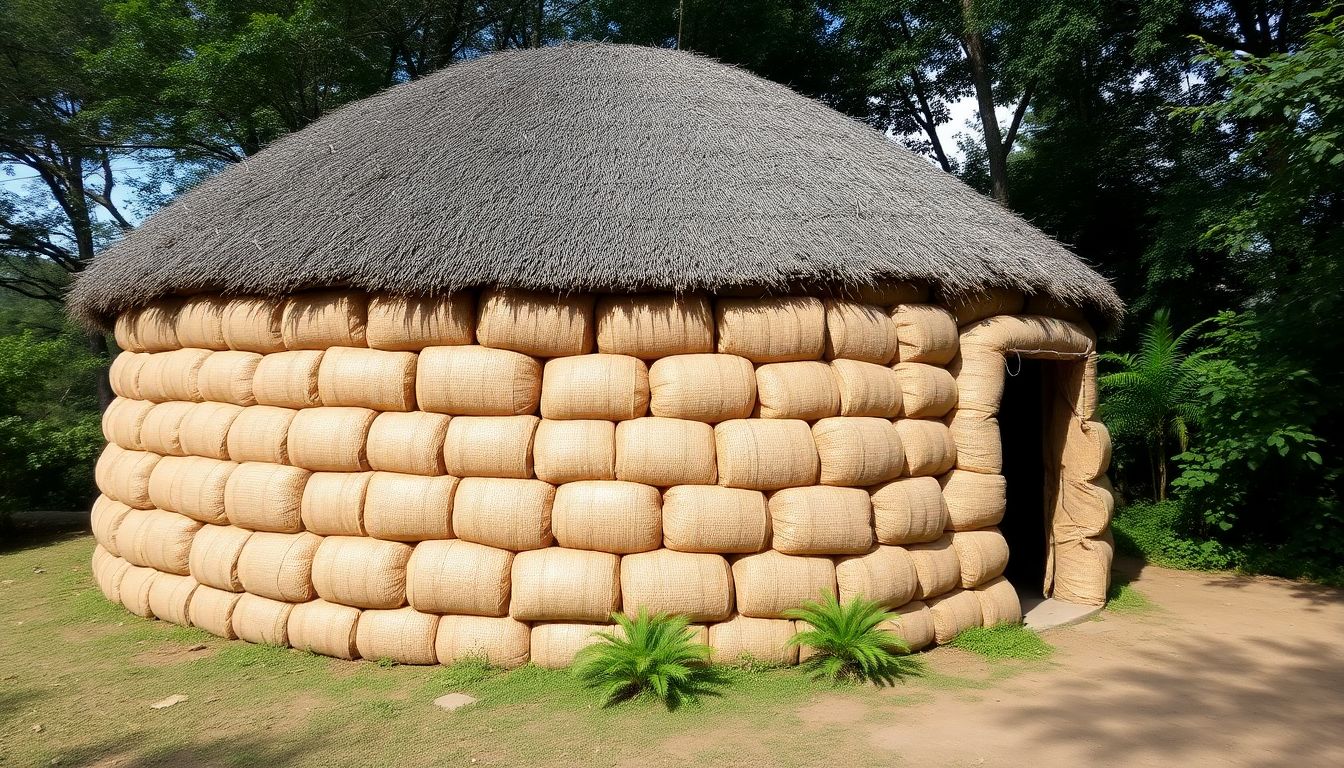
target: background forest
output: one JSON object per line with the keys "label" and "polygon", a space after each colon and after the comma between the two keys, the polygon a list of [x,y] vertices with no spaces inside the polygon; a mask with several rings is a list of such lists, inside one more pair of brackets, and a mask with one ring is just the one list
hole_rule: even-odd
{"label": "background forest", "polygon": [[1179,567],[1242,569],[1344,581],[1344,513],[1341,509],[1341,256],[1344,249],[1344,6],[1289,0],[683,0],[0,0],[0,518],[17,509],[84,509],[92,497],[91,463],[100,446],[98,407],[107,400],[108,339],[71,326],[60,312],[64,290],[95,253],[186,187],[349,101],[493,50],[591,40],[683,47],[735,64],[803,92],[868,123],[1011,208],[1069,246],[1113,281],[1131,309],[1125,325],[1104,346],[1104,414],[1117,442],[1113,475],[1123,503],[1115,525],[1122,546]]}

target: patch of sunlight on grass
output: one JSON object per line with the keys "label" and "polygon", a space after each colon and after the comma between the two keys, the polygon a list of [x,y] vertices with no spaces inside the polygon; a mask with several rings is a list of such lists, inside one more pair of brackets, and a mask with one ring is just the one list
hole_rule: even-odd
{"label": "patch of sunlight on grass", "polygon": [[1031,660],[1048,658],[1055,650],[1037,634],[1019,624],[1000,624],[992,627],[977,627],[968,629],[962,632],[951,642],[951,646],[992,659],[1012,659]]}
{"label": "patch of sunlight on grass", "polygon": [[1143,613],[1155,610],[1157,606],[1144,595],[1127,583],[1113,583],[1108,593],[1105,610],[1117,613]]}

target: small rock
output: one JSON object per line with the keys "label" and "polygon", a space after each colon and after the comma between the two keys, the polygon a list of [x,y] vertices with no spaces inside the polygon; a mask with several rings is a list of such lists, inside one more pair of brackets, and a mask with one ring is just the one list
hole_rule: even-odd
{"label": "small rock", "polygon": [[44,727],[40,724],[35,724],[31,727],[31,731],[36,732],[42,732]]}
{"label": "small rock", "polygon": [[8,586],[14,583],[14,579],[7,579],[3,580],[0,580],[0,586]]}
{"label": "small rock", "polygon": [[58,765],[62,762],[62,758],[58,756],[51,759],[49,765]]}
{"label": "small rock", "polygon": [[44,568],[38,567],[33,567],[33,574],[43,574],[46,572]]}
{"label": "small rock", "polygon": [[153,709],[162,709],[170,707],[188,700],[187,695],[175,694],[171,696],[154,703],[149,706]]}
{"label": "small rock", "polygon": [[199,643],[189,647],[187,650],[190,652],[205,650],[207,647],[204,643]]}
{"label": "small rock", "polygon": [[462,693],[451,693],[436,698],[433,703],[440,708],[449,711],[453,711],[465,706],[473,704],[477,702],[475,698]]}

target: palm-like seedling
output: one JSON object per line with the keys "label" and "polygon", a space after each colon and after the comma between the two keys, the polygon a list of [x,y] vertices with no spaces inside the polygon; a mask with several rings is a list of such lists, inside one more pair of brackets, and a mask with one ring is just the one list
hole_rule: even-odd
{"label": "palm-like seedling", "polygon": [[651,615],[642,610],[633,618],[621,613],[612,615],[619,631],[599,633],[600,641],[582,650],[576,662],[575,673],[590,687],[602,690],[608,704],[651,693],[673,709],[684,701],[694,701],[716,679],[707,664],[709,647],[696,641],[686,618],[661,614]]}
{"label": "palm-like seedling", "polygon": [[812,648],[814,653],[802,664],[817,677],[840,681],[865,681],[889,685],[912,670],[906,669],[911,664],[902,656],[910,650],[894,633],[882,628],[883,624],[899,617],[875,602],[856,597],[842,605],[834,594],[824,593],[819,600],[806,602],[802,607],[786,612],[787,617],[802,621],[813,627],[794,636],[790,643]]}

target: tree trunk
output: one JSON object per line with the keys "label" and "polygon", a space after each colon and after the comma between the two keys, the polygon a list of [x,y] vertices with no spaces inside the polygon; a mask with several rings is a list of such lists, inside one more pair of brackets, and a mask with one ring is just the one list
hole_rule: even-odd
{"label": "tree trunk", "polygon": [[100,410],[105,410],[116,396],[110,385],[108,359],[110,355],[105,335],[100,331],[90,331],[85,334],[87,349],[105,363],[96,370],[96,380],[97,392]]}
{"label": "tree trunk", "polygon": [[1158,488],[1158,501],[1163,502],[1167,500],[1167,454],[1165,444],[1165,436],[1159,440],[1158,447],[1158,479],[1159,483]]}
{"label": "tree trunk", "polygon": [[983,129],[988,159],[993,199],[1005,206],[1009,204],[1006,164],[1006,154],[1001,132],[995,112],[995,104],[989,67],[982,37],[975,25],[975,15],[972,0],[961,0],[963,15],[963,42],[970,67]]}

